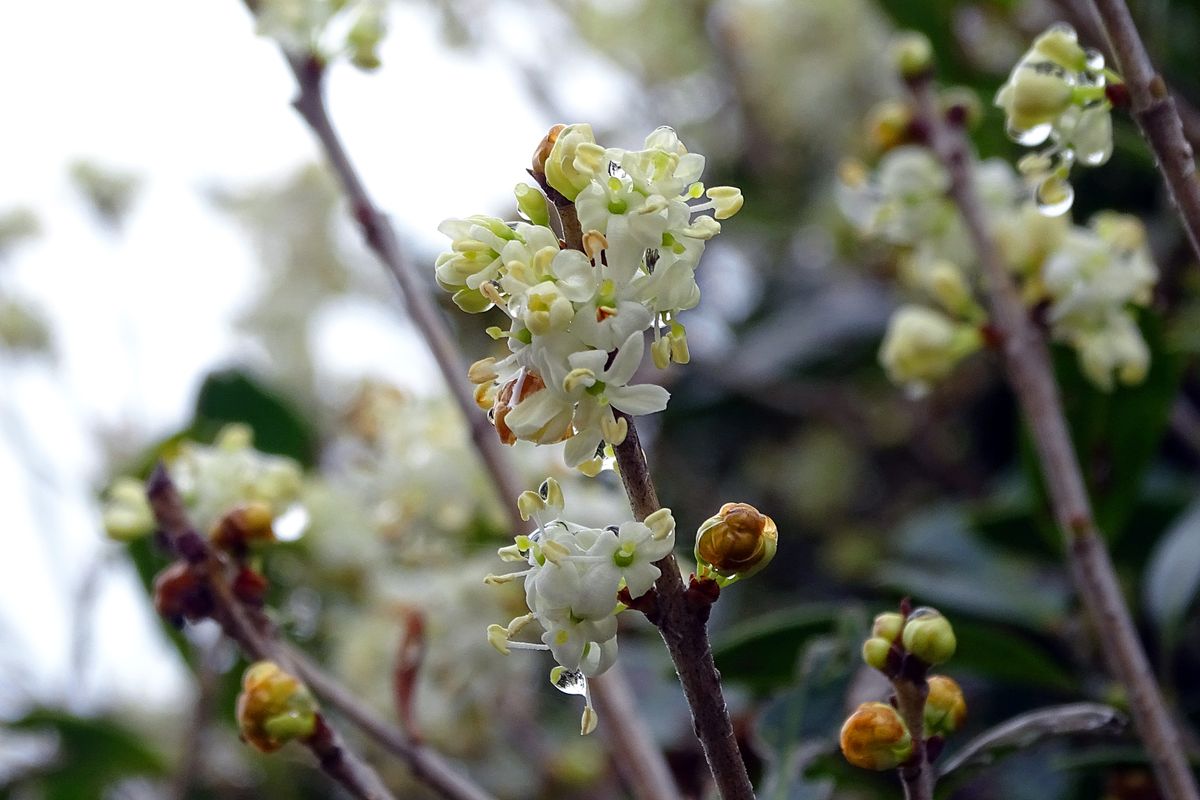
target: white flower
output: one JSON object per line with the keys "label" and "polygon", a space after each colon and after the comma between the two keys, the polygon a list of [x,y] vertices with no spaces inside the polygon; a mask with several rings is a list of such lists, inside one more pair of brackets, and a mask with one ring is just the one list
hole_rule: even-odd
{"label": "white flower", "polygon": [[655,538],[655,532],[644,523],[632,521],[621,524],[617,530],[605,529],[586,553],[602,559],[593,569],[608,578],[615,577],[625,583],[631,597],[636,599],[648,591],[660,575],[660,569],[653,564],[671,552],[674,544],[674,524],[672,519],[669,534]]}
{"label": "white flower", "polygon": [[878,357],[893,382],[906,386],[913,395],[926,393],[932,384],[948,375],[962,358],[979,348],[982,344],[979,332],[974,326],[957,322],[940,312],[920,306],[905,305],[893,314]]}

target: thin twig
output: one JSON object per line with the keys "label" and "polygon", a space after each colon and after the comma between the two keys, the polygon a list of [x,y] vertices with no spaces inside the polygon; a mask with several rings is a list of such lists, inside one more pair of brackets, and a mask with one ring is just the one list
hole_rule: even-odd
{"label": "thin twig", "polygon": [[[419,278],[419,272],[401,250],[396,234],[386,215],[375,205],[354,167],[328,114],[323,91],[324,66],[318,60],[302,58],[285,53],[299,92],[292,104],[318,139],[340,183],[367,242],[400,288],[405,308],[428,345],[447,386],[470,429],[472,440],[514,531],[524,530],[527,524],[521,519],[514,501],[521,491],[518,473],[485,416],[480,413],[464,378],[466,370],[453,334]],[[631,691],[617,672],[592,678],[591,687],[599,705],[610,710],[605,723],[615,728],[615,741],[653,743],[633,705],[619,700]],[[669,778],[670,771],[659,748],[652,746],[635,748],[624,747],[620,750],[631,771],[645,779],[630,785],[638,800],[673,800],[678,794]]]}
{"label": "thin twig", "polygon": [[898,711],[904,721],[913,741],[913,755],[910,762],[902,766],[899,770],[906,800],[933,800],[935,771],[928,762],[924,736],[924,708],[928,693],[928,683],[923,679],[917,682],[901,675],[892,681]]}
{"label": "thin twig", "polygon": [[1194,253],[1200,259],[1200,186],[1197,182],[1193,151],[1185,135],[1183,124],[1175,103],[1162,76],[1155,70],[1127,7],[1123,0],[1095,0],[1092,4],[1101,22],[1130,97],[1131,113],[1155,155],[1158,168],[1164,179]]}
{"label": "thin twig", "polygon": [[[1105,41],[1105,33],[1092,0],[1055,0],[1055,4],[1066,18],[1068,22],[1078,30],[1082,40],[1091,45],[1099,47],[1110,64],[1115,62],[1112,50]],[[1193,149],[1200,147],[1200,111],[1179,92],[1172,89],[1171,94],[1181,121],[1185,137]],[[1031,35],[1041,31],[1028,30]]]}
{"label": "thin twig", "polygon": [[1196,787],[1181,745],[1181,739],[1156,683],[1120,589],[1110,557],[1098,531],[1079,464],[1071,442],[1046,343],[1028,315],[990,233],[974,187],[972,156],[961,129],[951,128],[938,109],[929,73],[910,80],[919,120],[929,135],[929,144],[951,176],[950,195],[958,207],[983,269],[988,286],[993,322],[1000,335],[1005,366],[1015,394],[1032,435],[1041,471],[1081,597],[1116,678],[1125,687],[1135,723],[1145,746],[1162,794],[1169,800],[1197,800]]}
{"label": "thin twig", "polygon": [[[172,551],[186,562],[191,572],[207,590],[211,603],[209,615],[249,658],[256,660],[271,660],[303,680],[324,700],[331,686],[311,684],[307,675],[299,670],[300,659],[280,642],[265,615],[242,602],[235,594],[227,577],[228,565],[203,536],[199,535],[188,519],[181,496],[163,465],[159,463],[147,483],[147,493],[157,526]],[[372,768],[349,748],[323,718],[319,718],[317,732],[302,741],[313,753],[324,771],[346,788],[353,796],[368,800],[394,800],[392,795]],[[444,765],[436,774],[422,776],[431,787],[450,800],[483,800],[489,796],[481,791],[466,793],[455,791],[463,780]],[[417,765],[409,758],[410,767],[417,773]]]}
{"label": "thin twig", "polygon": [[[673,660],[692,715],[694,729],[722,798],[726,800],[754,798],[753,788],[738,747],[709,643],[706,626],[713,597],[686,589],[673,553],[656,562],[661,574],[655,585],[654,610],[648,610],[647,618],[657,626]],[[618,469],[635,519],[640,521],[661,508],[633,417],[621,412],[614,412],[628,423],[628,433],[622,443],[614,446]],[[582,234],[575,204],[560,195],[553,194],[568,247],[582,250]]]}
{"label": "thin twig", "polygon": [[[754,794],[725,703],[719,674],[715,666],[706,628],[711,602],[686,589],[673,553],[656,562],[661,574],[655,585],[655,610],[648,616],[657,627],[671,655],[692,715],[693,726],[723,800],[752,800]],[[627,437],[614,449],[621,477],[635,518],[640,521],[661,508],[633,418],[622,414],[628,425]]]}

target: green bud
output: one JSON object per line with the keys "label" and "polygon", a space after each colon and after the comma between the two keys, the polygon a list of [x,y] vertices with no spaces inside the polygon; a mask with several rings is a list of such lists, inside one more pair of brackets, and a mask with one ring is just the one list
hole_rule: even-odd
{"label": "green bud", "polygon": [[930,41],[924,34],[914,31],[905,31],[896,35],[891,42],[891,53],[893,64],[901,77],[905,79],[910,79],[916,77],[929,70],[933,63],[933,50]]}
{"label": "green bud", "polygon": [[885,612],[876,616],[872,628],[872,635],[885,640],[890,644],[896,640],[904,626],[905,617],[897,612]]}
{"label": "green bud", "polygon": [[242,690],[237,699],[237,718],[240,732],[244,740],[262,752],[271,752],[278,749],[289,740],[310,736],[316,728],[317,704],[304,684],[271,661],[261,661],[249,666],[243,676]]}
{"label": "green bud", "polygon": [[888,656],[892,648],[892,641],[879,637],[872,637],[865,641],[862,648],[862,656],[865,663],[869,666],[878,670],[884,670],[887,663]]}
{"label": "green bud", "polygon": [[519,183],[514,188],[514,193],[520,213],[532,224],[542,226],[549,226],[549,216],[546,197],[537,189],[524,183]]}
{"label": "green bud", "polygon": [[910,614],[905,624],[902,635],[903,646],[910,653],[929,666],[935,666],[945,662],[953,656],[956,648],[956,640],[952,627],[947,619],[939,612],[932,608],[924,607],[915,610]]}

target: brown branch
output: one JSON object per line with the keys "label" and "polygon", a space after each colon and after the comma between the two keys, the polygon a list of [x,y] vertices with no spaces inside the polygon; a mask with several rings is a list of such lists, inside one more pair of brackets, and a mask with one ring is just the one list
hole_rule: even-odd
{"label": "brown branch", "polygon": [[[672,658],[692,715],[693,726],[723,800],[752,800],[754,794],[725,703],[719,674],[714,663],[706,627],[712,599],[695,585],[686,589],[674,556],[670,554],[655,563],[661,574],[655,585],[655,605],[646,615],[658,628]],[[618,468],[635,518],[640,521],[661,508],[633,418],[621,413],[628,423],[628,434],[622,443],[614,447]]]}
{"label": "brown branch", "polygon": [[[466,371],[453,335],[419,277],[419,272],[404,255],[390,221],[371,199],[328,115],[323,92],[324,65],[318,60],[285,54],[299,90],[293,104],[320,143],[340,183],[367,242],[399,287],[407,312],[427,342],[445,382],[470,429],[471,437],[508,518],[511,531],[523,531],[528,524],[520,518],[514,501],[522,490],[515,468],[485,416],[480,414],[464,378]],[[592,678],[591,685],[599,705],[609,710],[608,723],[617,729],[615,741],[652,743],[632,704],[621,702],[621,696],[630,693],[617,672]],[[630,787],[639,800],[671,800],[679,794],[669,779],[669,769],[658,747],[621,748],[621,757],[630,760],[631,771],[650,780],[635,782]]]}
{"label": "brown branch", "polygon": [[950,195],[960,211],[987,280],[993,321],[1001,336],[1001,348],[1008,376],[1032,436],[1042,473],[1080,595],[1116,678],[1126,689],[1135,724],[1144,743],[1162,794],[1169,800],[1197,800],[1196,789],[1177,730],[1155,680],[1119,586],[1111,560],[1098,531],[1078,461],[1071,442],[1046,343],[1028,315],[992,237],[977,199],[971,153],[961,129],[951,128],[939,110],[929,73],[910,79],[918,117],[929,137],[929,145],[951,176]]}
{"label": "brown branch", "polygon": [[913,755],[910,762],[900,767],[899,772],[906,800],[933,800],[935,771],[928,761],[924,735],[924,708],[928,693],[928,684],[923,678],[918,681],[900,676],[892,680],[896,701],[896,707],[911,735],[913,744]]}
{"label": "brown branch", "polygon": [[[362,719],[371,717],[347,691],[278,639],[274,628],[262,612],[245,604],[236,596],[228,578],[229,565],[190,523],[182,499],[163,464],[158,465],[147,482],[147,492],[157,525],[171,551],[186,563],[191,573],[207,591],[209,606],[207,613],[252,660],[271,660],[301,679],[317,696],[361,727],[408,763],[414,775],[449,800],[491,800],[490,796],[453,771],[433,753],[412,744],[403,734],[372,717],[370,728],[361,724]],[[302,741],[317,758],[323,769],[356,797],[373,800],[391,800],[391,794],[372,768],[351,751],[322,717],[314,735]]]}
{"label": "brown branch", "polygon": [[1131,106],[1130,111],[1155,155],[1158,168],[1165,181],[1194,254],[1200,259],[1200,186],[1197,179],[1192,147],[1185,135],[1183,123],[1175,103],[1162,76],[1155,70],[1127,7],[1123,0],[1095,0],[1092,4],[1104,30],[1129,93]]}

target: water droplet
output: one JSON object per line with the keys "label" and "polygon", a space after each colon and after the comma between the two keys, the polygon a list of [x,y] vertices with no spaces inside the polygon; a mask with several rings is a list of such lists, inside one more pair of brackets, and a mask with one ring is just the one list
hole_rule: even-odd
{"label": "water droplet", "polygon": [[578,670],[568,669],[560,665],[551,670],[551,683],[559,690],[567,694],[585,696],[587,692],[587,684],[586,677]]}
{"label": "water droplet", "polygon": [[1044,38],[1047,34],[1054,33],[1064,35],[1071,37],[1072,39],[1076,38],[1076,31],[1071,25],[1065,22],[1059,21],[1051,25],[1043,35]]}
{"label": "water droplet", "polygon": [[277,540],[288,542],[298,540],[308,527],[310,519],[307,510],[299,504],[295,504],[286,509],[282,514],[275,518],[272,525]]}
{"label": "water droplet", "polygon": [[1087,166],[1098,166],[1106,162],[1111,154],[1111,146],[1090,151],[1084,151],[1079,154],[1079,159],[1081,163]]}
{"label": "water droplet", "polygon": [[1052,131],[1053,127],[1050,123],[1044,123],[1022,131],[1010,125],[1007,129],[1008,136],[1014,141],[1024,146],[1037,146],[1045,142],[1049,137]]}
{"label": "water droplet", "polygon": [[1035,196],[1039,212],[1044,216],[1053,217],[1060,216],[1068,211],[1073,204],[1074,194],[1073,187],[1065,179],[1053,176],[1043,181],[1038,187]]}
{"label": "water droplet", "polygon": [[1097,71],[1102,70],[1105,66],[1105,60],[1103,55],[1099,50],[1092,48],[1085,49],[1086,64],[1089,70]]}

